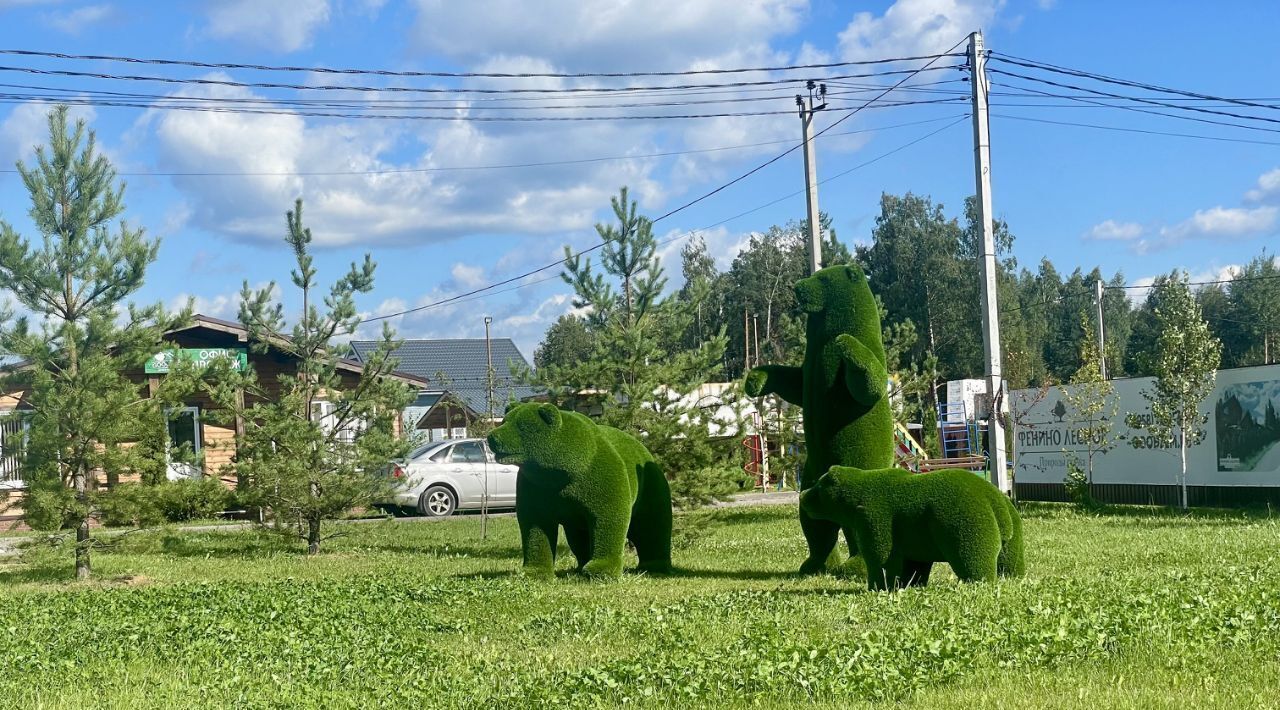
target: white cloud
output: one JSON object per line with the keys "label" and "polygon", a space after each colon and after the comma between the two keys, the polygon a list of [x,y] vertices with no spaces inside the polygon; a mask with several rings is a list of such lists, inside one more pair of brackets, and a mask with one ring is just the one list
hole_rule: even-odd
{"label": "white cloud", "polygon": [[206,4],[207,30],[212,37],[223,39],[233,39],[265,49],[283,52],[292,52],[309,45],[316,31],[328,22],[330,15],[329,3],[325,0],[220,0]]}
{"label": "white cloud", "polygon": [[1253,202],[1259,202],[1280,201],[1280,167],[1265,173],[1258,178],[1257,187],[1246,193],[1246,200]]}
{"label": "white cloud", "polygon": [[1273,206],[1262,206],[1254,208],[1226,208],[1218,206],[1211,208],[1197,211],[1188,219],[1176,225],[1161,230],[1162,236],[1175,241],[1190,238],[1235,238],[1252,236],[1271,231],[1276,226],[1280,208]]}
{"label": "white cloud", "polygon": [[684,65],[690,55],[712,57],[741,48],[744,44],[796,30],[807,9],[808,0],[655,0],[644,2],[618,2],[614,0],[544,0],[534,3],[523,0],[472,0],[464,4],[449,0],[417,0],[418,16],[412,33],[418,46],[456,58],[473,59],[499,55],[553,57],[565,65],[624,68]]}
{"label": "white cloud", "polygon": [[879,17],[870,12],[859,12],[838,36],[841,53],[846,61],[937,53],[945,51],[977,29],[990,25],[1004,4],[1004,0],[898,0]]}
{"label": "white cloud", "polygon": [[1039,9],[1047,11],[1053,9],[1057,4],[1057,0],[1036,0],[1036,3]]}
{"label": "white cloud", "polygon": [[1142,225],[1130,222],[1119,222],[1109,219],[1091,227],[1085,234],[1085,238],[1096,240],[1130,241],[1137,239],[1143,235],[1145,230]]}
{"label": "white cloud", "polygon": [[[41,103],[24,103],[15,107],[0,125],[0,162],[9,167],[17,160],[29,160],[35,155],[35,147],[48,144],[48,114],[52,109],[52,105]],[[74,105],[69,108],[68,116],[71,126],[78,119],[83,119],[91,126],[97,113],[91,106]],[[102,149],[101,142],[98,149]]]}
{"label": "white cloud", "polygon": [[[658,163],[650,158],[513,170],[425,172],[438,167],[564,161],[566,145],[578,156],[616,155],[620,146],[645,141],[651,128],[603,123],[528,127],[486,126],[463,121],[310,123],[301,116],[152,111],[139,120],[134,131],[155,135],[159,167],[167,172],[226,172],[251,174],[222,181],[182,175],[173,179],[191,207],[189,223],[245,241],[277,240],[283,213],[299,195],[307,201],[306,219],[319,245],[420,243],[479,233],[545,234],[588,229],[620,185],[630,185],[642,209],[650,209],[664,198],[659,183],[649,175]],[[252,91],[229,87],[201,87],[183,95],[252,98]],[[371,171],[381,174],[315,174]]]}
{"label": "white cloud", "polygon": [[104,4],[85,5],[69,11],[50,15],[47,19],[48,24],[65,33],[73,35],[78,35],[86,29],[92,26],[114,18],[118,14],[116,8],[109,4]]}
{"label": "white cloud", "polygon": [[485,281],[483,268],[478,266],[469,265],[462,263],[455,263],[450,272],[454,280],[462,286],[472,288],[482,285]]}

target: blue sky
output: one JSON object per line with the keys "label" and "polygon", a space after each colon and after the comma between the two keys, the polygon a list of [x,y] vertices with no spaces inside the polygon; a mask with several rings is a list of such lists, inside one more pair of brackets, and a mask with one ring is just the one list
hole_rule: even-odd
{"label": "blue sky", "polygon": [[[626,183],[649,215],[661,215],[777,154],[785,143],[717,151],[705,149],[796,139],[799,126],[794,114],[689,120],[522,124],[451,121],[383,121],[79,106],[128,183],[128,218],[164,240],[139,301],[197,299],[198,311],[234,319],[239,284],[286,280],[291,258],[283,243],[284,212],[299,195],[318,243],[322,277],[334,278],[367,250],[379,261],[377,288],[359,303],[370,314],[384,314],[442,299],[550,262],[566,243],[578,249],[596,242],[592,224],[606,216],[609,196]],[[1038,0],[899,0],[895,3],[816,0],[652,0],[648,2],[475,0],[323,0],[126,2],[122,0],[0,0],[0,48],[281,65],[454,71],[557,72],[683,70],[840,61],[939,52],[980,26],[991,50],[1059,65],[1221,96],[1280,98],[1273,46],[1280,9],[1275,3],[1227,2],[1114,3]],[[1020,121],[1010,116],[1279,142],[1278,135],[1062,102],[1050,107],[995,106],[992,127],[994,204],[1017,237],[1015,256],[1027,267],[1048,256],[1062,271],[1099,264],[1135,283],[1180,266],[1196,276],[1214,276],[1275,244],[1280,202],[1280,146],[1124,133]],[[822,186],[820,200],[846,243],[868,239],[882,191],[930,194],[954,215],[973,187],[971,129],[965,120],[907,148],[901,146],[949,125],[963,106],[920,105],[865,111],[832,132],[906,126],[819,139],[818,169],[824,179],[900,147],[900,151]],[[473,337],[483,333],[483,315],[495,317],[494,335],[513,337],[528,356],[547,325],[570,307],[566,286],[553,280],[392,320],[406,337]],[[799,152],[656,226],[663,238],[711,225],[802,188]],[[251,82],[408,85],[405,80],[79,62],[0,55],[0,65]],[[60,88],[239,98],[300,96],[285,90],[107,81],[0,71],[0,82]],[[751,232],[803,215],[803,196],[798,195],[710,230],[705,236],[724,267]],[[41,103],[0,103],[0,162],[7,169],[45,137]],[[26,192],[13,172],[0,173],[0,217],[28,235]],[[690,151],[687,155],[494,170],[415,172],[427,168],[517,164]],[[478,80],[467,86],[603,86],[601,79]],[[677,272],[679,240],[666,247],[669,271]],[[418,86],[457,87],[456,80],[414,80]],[[789,94],[780,91],[776,110],[793,109]],[[205,177],[156,173],[255,173]],[[484,115],[479,107],[461,106],[459,114]]]}

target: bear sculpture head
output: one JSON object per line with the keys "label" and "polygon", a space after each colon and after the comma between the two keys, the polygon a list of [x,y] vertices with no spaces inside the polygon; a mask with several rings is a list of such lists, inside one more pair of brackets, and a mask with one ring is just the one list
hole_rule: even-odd
{"label": "bear sculpture head", "polygon": [[496,458],[501,463],[519,465],[523,471],[559,472],[571,474],[587,470],[594,450],[594,438],[586,431],[580,416],[562,411],[550,404],[527,403],[513,406],[506,414],[503,423],[489,434],[487,441]]}

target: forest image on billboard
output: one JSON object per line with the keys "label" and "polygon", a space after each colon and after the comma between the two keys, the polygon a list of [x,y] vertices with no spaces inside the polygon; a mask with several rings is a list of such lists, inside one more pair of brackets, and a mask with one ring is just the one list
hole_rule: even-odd
{"label": "forest image on billboard", "polygon": [[1280,468],[1280,380],[1234,384],[1224,388],[1215,406],[1215,423],[1219,471],[1272,471]]}

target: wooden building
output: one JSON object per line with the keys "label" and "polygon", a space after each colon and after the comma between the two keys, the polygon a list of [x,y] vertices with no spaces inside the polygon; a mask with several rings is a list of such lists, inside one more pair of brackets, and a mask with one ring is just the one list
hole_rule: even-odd
{"label": "wooden building", "polygon": [[[280,389],[279,376],[296,371],[297,359],[275,345],[263,353],[252,350],[248,332],[241,324],[197,314],[189,326],[169,332],[166,337],[173,350],[158,353],[139,371],[127,373],[143,393],[154,392],[168,369],[168,359],[176,351],[180,357],[201,360],[217,357],[233,357],[240,367],[250,366],[256,372],[259,384],[268,392]],[[212,421],[207,415],[216,406],[202,393],[195,393],[185,401],[183,407],[168,422],[169,441],[174,444],[188,443],[203,461],[200,470],[178,463],[170,463],[169,478],[220,476],[235,457],[237,428],[242,430],[243,422],[225,423]],[[0,392],[0,508],[24,489],[18,455],[20,441],[27,427],[21,412],[26,408],[26,391]],[[364,367],[356,360],[342,360],[338,368],[345,387],[355,387]],[[392,376],[419,391],[427,386],[427,380],[418,376],[397,372]],[[8,510],[0,509],[0,520],[19,518],[16,506],[10,505]],[[316,402],[316,412],[323,416],[329,408],[327,402]],[[397,426],[402,432],[406,424],[398,419]],[[234,486],[235,477],[226,477],[227,483]]]}

